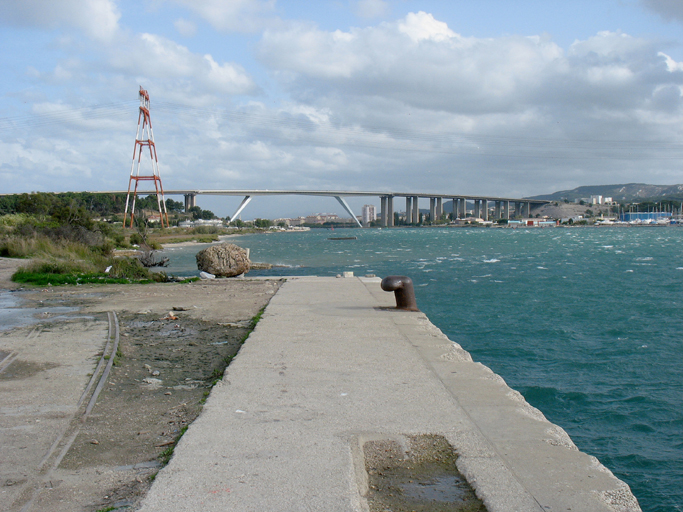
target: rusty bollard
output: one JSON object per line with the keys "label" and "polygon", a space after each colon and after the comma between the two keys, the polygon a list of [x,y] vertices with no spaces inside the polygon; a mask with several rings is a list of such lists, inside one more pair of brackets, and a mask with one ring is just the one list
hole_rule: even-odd
{"label": "rusty bollard", "polygon": [[386,276],[381,283],[381,288],[385,291],[394,291],[396,300],[396,308],[408,311],[420,311],[417,307],[412,279],[406,276]]}

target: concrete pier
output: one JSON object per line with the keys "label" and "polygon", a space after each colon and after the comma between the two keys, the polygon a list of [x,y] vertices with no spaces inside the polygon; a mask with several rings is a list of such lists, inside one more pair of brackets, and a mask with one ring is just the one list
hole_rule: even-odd
{"label": "concrete pier", "polygon": [[196,194],[184,194],[184,209],[186,213],[188,212],[190,208],[196,206]]}
{"label": "concrete pier", "polygon": [[393,196],[388,195],[386,196],[381,196],[381,225],[384,227],[390,227],[394,226]]}
{"label": "concrete pier", "polygon": [[445,337],[422,313],[395,311],[393,294],[381,291],[378,278],[304,278],[289,278],[272,299],[258,325],[211,394],[202,413],[180,441],[168,466],[160,471],[139,512],[232,511],[367,511],[368,484],[363,447],[366,441],[421,434],[443,435],[459,454],[457,465],[490,512],[562,511],[583,512],[636,512],[641,511],[629,488],[593,457],[579,451],[566,433],[543,416],[488,368],[472,361],[468,353]]}

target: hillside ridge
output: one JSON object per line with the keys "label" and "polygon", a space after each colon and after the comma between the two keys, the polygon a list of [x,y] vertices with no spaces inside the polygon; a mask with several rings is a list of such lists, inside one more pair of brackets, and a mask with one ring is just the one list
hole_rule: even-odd
{"label": "hillside ridge", "polygon": [[536,199],[556,201],[566,200],[573,201],[578,199],[589,198],[593,195],[601,195],[604,197],[611,197],[616,201],[633,201],[653,199],[659,200],[667,198],[669,199],[674,198],[679,199],[683,198],[683,184],[671,185],[655,185],[640,183],[630,183],[626,184],[581,186],[571,190],[564,190],[555,192],[551,194],[547,194],[528,197],[528,199]]}

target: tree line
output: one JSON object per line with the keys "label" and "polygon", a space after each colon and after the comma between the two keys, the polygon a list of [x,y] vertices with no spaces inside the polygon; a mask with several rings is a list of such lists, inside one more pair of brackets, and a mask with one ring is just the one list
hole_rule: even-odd
{"label": "tree line", "polygon": [[[49,193],[37,192],[0,196],[0,215],[15,214],[20,213],[44,216],[52,216],[61,211],[79,211],[90,216],[101,217],[116,215],[122,215],[125,211],[127,193],[96,194],[85,192]],[[153,195],[136,197],[135,210],[158,210],[157,196]],[[190,213],[194,219],[212,219],[216,216],[210,210],[204,210],[196,206],[190,209]],[[166,208],[169,213],[182,213],[184,209],[184,203],[168,198],[165,202]]]}

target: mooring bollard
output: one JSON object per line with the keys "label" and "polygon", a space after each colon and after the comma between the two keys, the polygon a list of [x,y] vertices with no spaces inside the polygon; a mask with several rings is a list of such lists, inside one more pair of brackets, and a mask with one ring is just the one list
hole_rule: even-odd
{"label": "mooring bollard", "polygon": [[396,300],[396,308],[408,311],[420,311],[417,307],[412,279],[406,276],[386,276],[381,283],[381,288],[385,291],[394,291]]}

